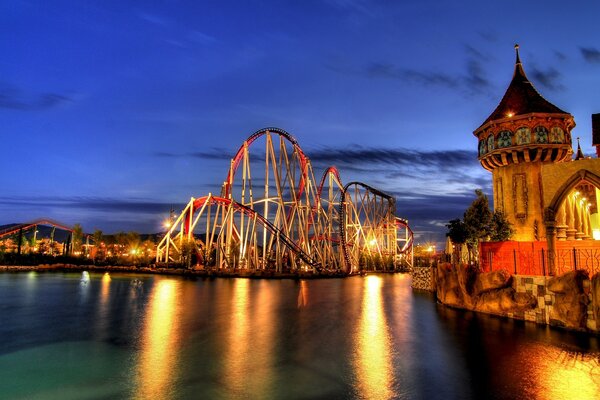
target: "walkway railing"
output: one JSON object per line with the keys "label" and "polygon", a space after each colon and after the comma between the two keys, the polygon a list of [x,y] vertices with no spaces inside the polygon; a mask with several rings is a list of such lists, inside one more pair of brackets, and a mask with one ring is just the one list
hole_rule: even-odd
{"label": "walkway railing", "polygon": [[553,254],[549,254],[546,242],[542,241],[532,242],[496,242],[482,243],[480,250],[480,265],[483,271],[487,272],[504,269],[513,274],[549,276],[550,272],[548,267],[550,258],[553,257],[557,276],[572,270],[586,270],[591,276],[600,271],[600,241],[589,241],[567,241],[557,242],[556,249]]}

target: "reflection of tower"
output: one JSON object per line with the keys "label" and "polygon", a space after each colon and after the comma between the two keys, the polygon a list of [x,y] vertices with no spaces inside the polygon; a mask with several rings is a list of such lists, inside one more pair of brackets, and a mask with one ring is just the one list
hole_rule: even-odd
{"label": "reflection of tower", "polygon": [[[569,161],[573,152],[571,145],[571,130],[575,125],[572,115],[551,104],[538,93],[526,76],[519,57],[518,45],[515,45],[516,59],[513,77],[501,101],[494,111],[474,133],[479,141],[479,159],[483,167],[492,172],[495,209],[503,211],[515,230],[513,239],[523,241],[535,240],[535,226],[541,224],[544,219],[543,212],[541,181],[541,165]],[[546,232],[539,232],[542,240]]]}

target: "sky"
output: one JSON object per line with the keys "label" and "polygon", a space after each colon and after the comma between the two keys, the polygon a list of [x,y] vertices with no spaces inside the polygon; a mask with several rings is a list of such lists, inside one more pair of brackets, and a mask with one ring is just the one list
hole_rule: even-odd
{"label": "sky", "polygon": [[81,223],[87,233],[101,228],[106,234],[120,231],[157,232],[173,206],[178,212],[190,198],[218,192],[227,174],[230,159],[250,133],[274,125],[294,135],[319,177],[328,165],[337,165],[344,182],[361,181],[396,196],[398,216],[408,219],[418,241],[443,243],[448,220],[461,217],[479,188],[491,195],[491,176],[477,161],[477,141],[473,134],[500,101],[512,77],[515,59],[514,44],[518,43],[525,72],[539,92],[552,103],[575,116],[574,138],[580,135],[583,152],[591,155],[591,114],[600,112],[600,1],[376,1],[372,0],[238,1],[0,1],[0,225],[46,217],[70,224]]}

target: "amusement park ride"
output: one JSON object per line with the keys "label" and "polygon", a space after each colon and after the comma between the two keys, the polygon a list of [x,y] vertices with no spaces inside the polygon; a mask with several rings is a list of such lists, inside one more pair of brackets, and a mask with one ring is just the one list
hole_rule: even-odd
{"label": "amusement park ride", "polygon": [[[199,265],[215,268],[241,268],[253,270],[269,269],[279,272],[309,270],[354,273],[364,270],[390,270],[411,266],[413,236],[406,220],[395,216],[396,207],[394,198],[364,183],[353,182],[343,185],[338,170],[334,167],[327,168],[317,186],[310,161],[293,136],[280,128],[265,128],[254,133],[244,142],[232,160],[219,197],[212,194],[198,198],[192,198],[170,227],[157,248],[157,263],[179,262],[193,254]],[[264,139],[264,147],[257,144]]]}

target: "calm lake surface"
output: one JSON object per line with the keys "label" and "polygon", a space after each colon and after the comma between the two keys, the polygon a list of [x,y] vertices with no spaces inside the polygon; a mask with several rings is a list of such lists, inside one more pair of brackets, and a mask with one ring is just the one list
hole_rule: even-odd
{"label": "calm lake surface", "polygon": [[600,398],[600,354],[598,337],[560,331],[532,324],[455,310],[436,304],[430,295],[412,292],[408,275],[398,274],[308,281],[231,279],[193,279],[144,275],[30,272],[0,274],[0,398],[15,399],[187,399],[333,399],[338,398],[397,399],[593,399]]}

